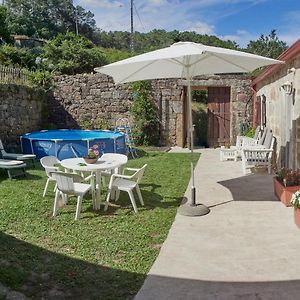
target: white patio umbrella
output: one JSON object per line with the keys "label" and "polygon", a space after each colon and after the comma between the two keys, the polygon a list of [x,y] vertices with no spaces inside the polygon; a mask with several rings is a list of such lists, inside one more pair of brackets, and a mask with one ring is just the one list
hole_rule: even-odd
{"label": "white patio umbrella", "polygon": [[189,124],[189,134],[191,149],[191,174],[192,180],[190,205],[185,208],[182,214],[193,215],[202,215],[208,213],[210,210],[203,205],[196,205],[196,192],[194,179],[193,150],[193,130],[191,100],[191,89],[190,82],[193,77],[198,75],[228,73],[244,73],[252,71],[260,67],[284,62],[273,59],[234,50],[208,46],[191,42],[178,42],[169,47],[139,55],[104,66],[95,69],[95,71],[112,76],[116,84],[144,80],[168,78],[181,78],[187,80],[188,90]]}

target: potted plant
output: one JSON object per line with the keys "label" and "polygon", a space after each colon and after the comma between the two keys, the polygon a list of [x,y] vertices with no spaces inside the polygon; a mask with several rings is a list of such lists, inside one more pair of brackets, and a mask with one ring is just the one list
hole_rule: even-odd
{"label": "potted plant", "polygon": [[85,162],[91,164],[96,163],[99,157],[99,154],[98,145],[96,144],[94,145],[90,148],[88,149],[88,153],[86,157],[84,157]]}
{"label": "potted plant", "polygon": [[278,171],[276,175],[273,179],[274,187],[274,191],[279,200],[287,206],[291,206],[291,200],[292,196],[296,191],[300,190],[300,172],[295,170],[283,168]]}
{"label": "potted plant", "polygon": [[294,219],[295,223],[300,230],[300,190],[298,190],[298,191],[294,193],[291,200],[291,204],[294,208]]}

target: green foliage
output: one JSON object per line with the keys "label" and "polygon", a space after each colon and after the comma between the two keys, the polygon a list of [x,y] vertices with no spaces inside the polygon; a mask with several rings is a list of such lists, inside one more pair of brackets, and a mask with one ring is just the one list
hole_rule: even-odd
{"label": "green foliage", "polygon": [[249,52],[260,55],[272,58],[276,58],[287,48],[287,44],[284,42],[279,40],[276,34],[276,30],[273,29],[269,35],[264,37],[263,33],[257,41],[250,41],[248,45],[246,50]]}
{"label": "green foliage", "polygon": [[[4,170],[0,169],[1,192],[0,203],[0,282],[9,287],[26,294],[29,299],[131,299],[141,287],[148,272],[160,251],[160,246],[166,238],[189,181],[190,175],[190,154],[148,152],[142,157],[128,161],[128,167],[136,168],[148,163],[146,171],[140,184],[145,206],[139,206],[139,214],[134,213],[127,193],[121,193],[117,205],[110,206],[107,212],[93,210],[91,196],[83,199],[80,220],[74,221],[76,206],[76,198],[68,197],[68,204],[59,209],[59,214],[53,219],[52,214],[54,194],[54,183],[51,183],[45,198],[41,197],[47,177],[44,169],[39,167],[27,170],[27,177],[9,181]],[[104,186],[101,195],[101,204],[105,201],[106,191]],[[197,153],[194,158],[200,158]]]}
{"label": "green foliage", "polygon": [[24,48],[20,48],[9,45],[4,45],[0,47],[0,64],[4,66],[15,67],[30,69],[33,69],[35,66],[35,62],[36,54],[33,53],[30,49]]}
{"label": "green foliage", "polygon": [[128,58],[134,55],[133,54],[133,53],[129,51],[123,50],[123,51],[113,48],[102,48],[101,46],[101,49],[105,55],[109,63],[111,63]]}
{"label": "green foliage", "polygon": [[[232,41],[224,41],[215,36],[203,35],[198,34],[195,32],[186,31],[184,32],[180,32],[176,30],[168,32],[164,30],[155,29],[147,33],[135,32],[133,37],[134,43],[134,49],[136,53],[146,52],[149,51],[169,46],[175,42],[182,41],[189,41],[206,44],[207,45],[217,46],[226,48],[237,49],[237,44]],[[95,32],[93,37],[95,44],[101,46],[105,48],[115,48],[121,50],[128,50],[130,42],[130,32],[112,31],[108,32],[102,31]]]}
{"label": "green foliage", "polygon": [[9,42],[10,40],[10,31],[9,31],[7,18],[8,16],[7,9],[2,5],[0,5],[0,39],[1,37],[4,41]]}
{"label": "green foliage", "polygon": [[207,105],[204,103],[193,101],[192,104],[192,111],[193,123],[195,124],[194,137],[195,144],[201,146],[207,147],[207,138],[208,122]]}
{"label": "green foliage", "polygon": [[46,90],[50,89],[52,85],[51,83],[52,79],[52,72],[47,70],[41,70],[37,69],[37,70],[31,72],[30,75],[30,79],[33,85],[35,86],[39,86],[45,89]]}
{"label": "green foliage", "polygon": [[192,100],[198,102],[202,103],[207,104],[208,100],[208,94],[207,90],[194,90],[192,93]]}
{"label": "green foliage", "polygon": [[133,102],[131,106],[131,111],[133,115],[134,127],[134,138],[137,144],[144,145],[157,145],[159,138],[159,126],[157,112],[157,108],[153,100],[151,93],[151,86],[149,81],[140,81],[132,84],[132,88]]}
{"label": "green foliage", "polygon": [[92,72],[94,68],[103,65],[107,63],[106,57],[104,56],[102,51],[98,48],[90,41],[86,38],[82,36],[78,35],[78,36],[71,32],[65,34],[60,34],[54,39],[45,45],[42,50],[42,57],[47,58],[51,64],[53,64],[56,70],[57,70],[64,74],[74,74],[86,72]]}
{"label": "green foliage", "polygon": [[244,136],[252,138],[254,137],[256,129],[251,127],[247,128],[247,129],[244,134]]}
{"label": "green foliage", "polygon": [[54,37],[59,33],[65,33],[69,31],[75,32],[76,28],[76,20],[77,18],[78,29],[79,33],[91,38],[93,32],[96,28],[95,23],[94,16],[90,11],[86,11],[80,6],[74,7],[72,0],[45,0],[41,1],[31,0],[6,0],[5,4],[9,11],[8,22],[9,28],[12,33],[25,35],[33,37],[49,39]]}

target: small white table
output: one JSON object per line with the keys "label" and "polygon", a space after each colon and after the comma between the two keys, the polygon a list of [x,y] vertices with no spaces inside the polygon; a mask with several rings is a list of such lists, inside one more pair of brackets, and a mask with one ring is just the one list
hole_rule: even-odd
{"label": "small white table", "polygon": [[100,209],[101,184],[101,172],[107,170],[116,170],[123,166],[123,165],[127,163],[127,156],[120,154],[116,154],[110,153],[112,154],[105,154],[100,157],[97,162],[93,164],[89,164],[85,162],[83,158],[71,158],[62,160],[60,164],[66,169],[75,171],[80,172],[93,172],[96,176],[96,185],[92,180],[93,189],[97,191],[96,195],[95,208],[96,210]]}

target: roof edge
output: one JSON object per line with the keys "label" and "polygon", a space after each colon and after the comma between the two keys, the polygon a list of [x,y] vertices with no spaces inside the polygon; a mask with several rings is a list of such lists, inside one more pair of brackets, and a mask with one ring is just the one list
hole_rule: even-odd
{"label": "roof edge", "polygon": [[[300,39],[298,39],[295,43],[284,51],[277,59],[280,60],[287,62],[289,59],[293,58],[294,55],[298,53],[300,53]],[[284,66],[281,64],[274,64],[276,65],[271,65],[269,66],[259,75],[252,81],[252,86],[256,85],[258,83],[279,69]]]}

